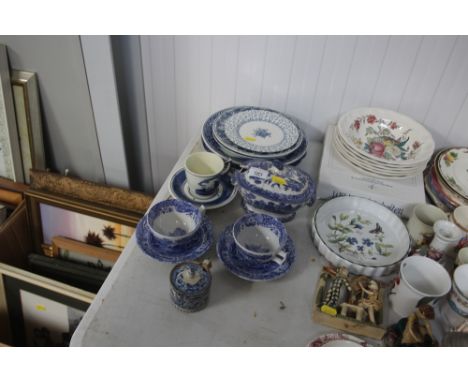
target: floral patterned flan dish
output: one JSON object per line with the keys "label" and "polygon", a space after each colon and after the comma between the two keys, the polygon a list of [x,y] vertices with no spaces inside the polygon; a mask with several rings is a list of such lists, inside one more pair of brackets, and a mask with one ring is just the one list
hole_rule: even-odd
{"label": "floral patterned flan dish", "polygon": [[358,108],[350,111],[341,116],[338,122],[338,127],[341,137],[357,152],[374,161],[390,164],[419,165],[425,166],[432,156],[435,146],[434,141],[429,131],[422,125],[409,117],[391,110],[372,108]]}
{"label": "floral patterned flan dish", "polygon": [[335,266],[347,266],[351,272],[371,276],[379,276],[389,274],[397,270],[399,264],[406,256],[410,249],[410,238],[407,230],[401,219],[388,209],[380,204],[365,198],[348,196],[331,199],[318,208],[311,222],[311,227],[313,239],[321,254]]}
{"label": "floral patterned flan dish", "polygon": [[442,178],[454,192],[460,195],[464,198],[468,198],[468,148],[464,147],[457,147],[455,148],[451,148],[441,153],[441,154],[437,159],[437,168]]}

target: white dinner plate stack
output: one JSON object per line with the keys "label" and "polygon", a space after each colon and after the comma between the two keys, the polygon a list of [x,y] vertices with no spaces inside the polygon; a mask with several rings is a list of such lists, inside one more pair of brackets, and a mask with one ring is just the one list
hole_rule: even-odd
{"label": "white dinner plate stack", "polygon": [[389,110],[373,108],[359,108],[343,114],[340,118],[334,132],[333,143],[336,152],[347,162],[360,172],[374,177],[399,179],[411,177],[423,172],[433,153],[435,145],[431,134],[426,128],[414,120],[402,114]]}
{"label": "white dinner plate stack", "polygon": [[204,125],[202,132],[203,145],[207,150],[217,154],[236,165],[243,166],[251,159],[277,160],[290,165],[295,165],[306,155],[307,145],[307,140],[304,133],[291,118],[274,110],[258,107],[245,106],[229,108],[219,111],[210,116]]}

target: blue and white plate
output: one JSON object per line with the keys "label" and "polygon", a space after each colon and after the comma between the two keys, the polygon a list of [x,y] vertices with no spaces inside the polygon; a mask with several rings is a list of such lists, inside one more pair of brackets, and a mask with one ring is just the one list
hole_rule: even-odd
{"label": "blue and white plate", "polygon": [[[235,143],[227,136],[225,124],[233,118],[237,118],[237,115],[243,115],[243,113],[270,113],[280,115],[279,113],[273,110],[263,108],[248,106],[244,106],[224,110],[212,124],[212,130],[214,138],[219,144],[221,149],[229,156],[235,156],[243,158],[252,158],[254,157],[267,159],[271,159],[283,157],[295,151],[301,144],[304,138],[304,134],[299,128],[295,127],[299,134],[295,144],[284,150],[274,151],[272,152],[257,150],[254,147],[250,148],[244,147]],[[257,134],[260,134],[258,138],[250,137],[250,139],[255,139],[259,142],[261,140],[266,142],[268,138],[268,130],[264,134],[260,129]],[[292,123],[289,119],[281,115],[282,118],[286,119]],[[252,135],[257,133],[252,132]],[[260,137],[265,135],[265,138]]]}
{"label": "blue and white plate", "polygon": [[169,182],[169,190],[171,195],[175,198],[197,205],[203,205],[207,209],[214,209],[222,207],[231,202],[236,196],[238,188],[233,186],[228,175],[221,176],[217,193],[213,197],[206,199],[200,199],[191,194],[188,188],[185,171],[183,168],[176,172]]}
{"label": "blue and white plate", "polygon": [[183,244],[170,246],[164,245],[152,235],[147,225],[146,219],[141,219],[136,228],[136,237],[137,243],[142,251],[147,255],[159,261],[164,262],[177,263],[190,260],[193,260],[205,254],[211,246],[213,240],[211,223],[205,218],[197,233],[195,234],[193,239]]}
{"label": "blue and white plate", "polygon": [[273,261],[253,263],[237,252],[237,247],[232,234],[232,225],[229,225],[221,235],[218,241],[217,248],[217,253],[218,257],[227,269],[232,273],[238,277],[248,281],[268,281],[277,279],[283,277],[290,269],[295,259],[295,249],[292,239],[289,237],[283,249],[287,254],[286,260],[280,265]]}
{"label": "blue and white plate", "polygon": [[240,147],[256,152],[263,153],[274,153],[286,150],[294,146],[300,136],[298,127],[287,117],[275,111],[263,109],[250,109],[252,110],[241,111],[236,113],[224,120],[223,125],[226,135],[231,142]]}
{"label": "blue and white plate", "polygon": [[[207,150],[217,154],[226,160],[231,160],[232,164],[242,167],[251,159],[261,157],[254,154],[248,157],[232,154],[228,155],[221,147],[220,143],[214,138],[213,131],[213,125],[217,119],[225,112],[234,108],[222,110],[210,116],[203,126],[202,135],[203,146]],[[286,164],[293,165],[297,165],[305,156],[307,152],[307,140],[303,134],[300,145],[292,152],[284,156],[276,158]]]}

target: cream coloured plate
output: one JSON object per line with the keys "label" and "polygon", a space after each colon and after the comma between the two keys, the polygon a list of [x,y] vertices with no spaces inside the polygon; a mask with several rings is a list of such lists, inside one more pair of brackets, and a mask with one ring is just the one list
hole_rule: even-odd
{"label": "cream coloured plate", "polygon": [[468,198],[468,148],[452,148],[441,154],[437,162],[438,169],[441,176],[451,189],[465,198]]}

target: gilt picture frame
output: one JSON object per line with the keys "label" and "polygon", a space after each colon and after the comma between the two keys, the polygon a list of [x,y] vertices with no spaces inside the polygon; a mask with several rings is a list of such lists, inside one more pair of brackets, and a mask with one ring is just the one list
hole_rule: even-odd
{"label": "gilt picture frame", "polygon": [[20,146],[15,114],[15,110],[12,92],[10,73],[8,62],[7,50],[5,45],[0,44],[0,176],[18,182],[23,182],[24,178]]}
{"label": "gilt picture frame", "polygon": [[46,169],[40,105],[37,77],[35,73],[24,71],[13,70],[11,74],[13,97],[15,106],[18,131],[24,176],[24,181],[29,184],[30,182],[30,169],[39,169],[43,170]]}
{"label": "gilt picture frame", "polygon": [[79,241],[102,248],[112,249],[121,252],[131,237],[138,222],[143,215],[142,213],[122,210],[105,206],[99,204],[75,199],[65,196],[38,190],[30,189],[24,193],[28,209],[34,252],[46,255],[48,250],[43,250],[52,244],[53,238],[60,236]]}

